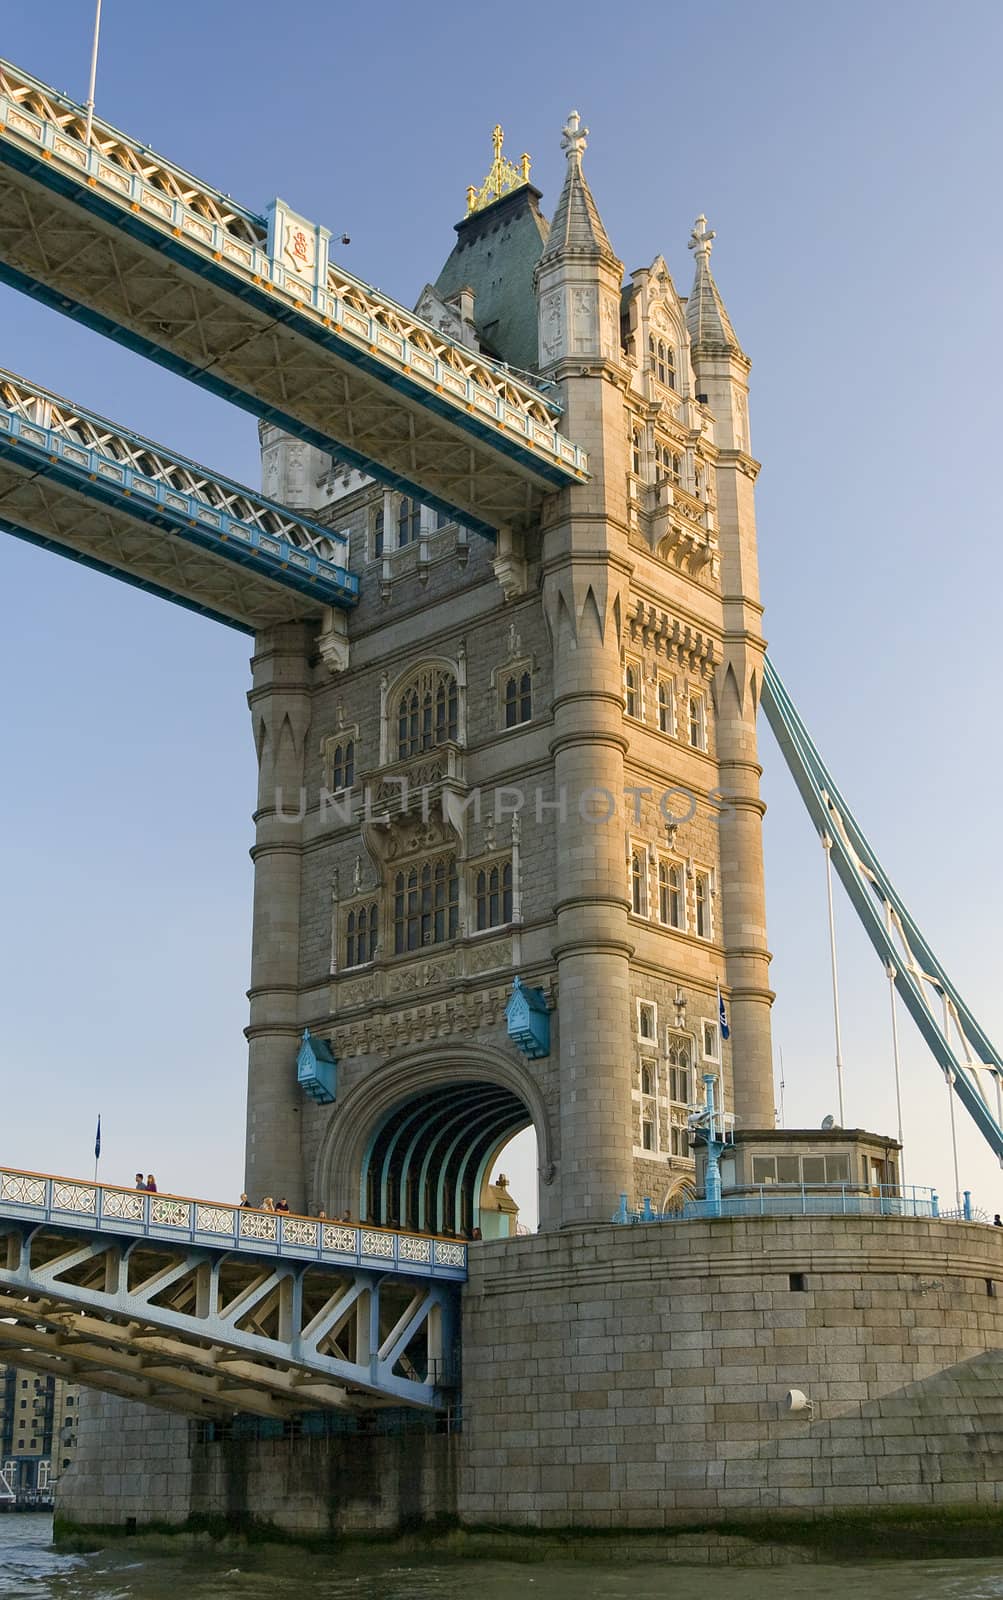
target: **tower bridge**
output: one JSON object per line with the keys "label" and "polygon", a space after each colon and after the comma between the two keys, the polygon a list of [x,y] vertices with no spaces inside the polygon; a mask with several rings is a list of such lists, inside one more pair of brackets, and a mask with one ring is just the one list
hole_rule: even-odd
{"label": "tower bridge", "polygon": [[[506,162],[499,128],[488,179],[471,187],[450,255],[412,313],[335,266],[327,232],[276,200],[266,214],[243,207],[99,119],[18,68],[0,62],[0,279],[259,416],[267,494],[262,496],[21,379],[0,374],[0,516],[3,528],[254,634],[251,729],[258,760],[246,1163],[248,1191],[290,1195],[292,1217],[3,1170],[0,1187],[0,1344],[130,1402],[217,1419],[240,1411],[283,1422],[308,1409],[403,1405],[434,1411],[452,1400],[462,1316],[465,1474],[437,1456],[414,1494],[429,1507],[432,1482],[474,1519],[659,1522],[777,1504],[790,1464],[775,1449],[776,1390],[814,1383],[821,1414],[873,1440],[871,1405],[961,1367],[1001,1344],[999,1244],[900,1196],[896,1140],[857,1130],[775,1131],[757,716],[763,707],[809,811],[889,976],[957,1099],[1001,1157],[1000,1057],[889,881],[765,654],[757,563],[748,360],[710,268],[713,231],[696,219],[692,291],[680,295],[663,255],[625,276],[583,171],[587,132],[575,111],[564,126],[565,180],[549,221],[527,160]],[[540,1237],[517,1240],[490,1194],[492,1173],[513,1133],[532,1126],[539,1151]],[[163,1436],[164,1474],[184,1478],[187,1511],[231,1506],[233,1486],[190,1467],[192,1434]],[[786,1231],[746,1191],[789,1182],[830,1191]],[[823,1452],[803,1504],[830,1507],[885,1476],[842,1484]],[[699,1084],[710,1084],[727,1138],[700,1134]],[[596,1426],[603,1459],[581,1459],[581,1430]],[[693,1207],[701,1136],[709,1189]],[[89,1447],[96,1472],[110,1449],[97,1427]],[[902,1342],[886,1360],[876,1351],[892,1322]],[[944,1295],[900,1316],[899,1296]],[[719,1204],[725,1162],[738,1199]]]}

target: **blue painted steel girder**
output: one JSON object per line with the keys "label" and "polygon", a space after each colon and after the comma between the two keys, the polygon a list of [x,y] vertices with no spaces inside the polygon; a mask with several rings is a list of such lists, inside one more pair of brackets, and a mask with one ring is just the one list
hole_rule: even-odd
{"label": "blue painted steel girder", "polygon": [[[0,372],[0,528],[253,635],[256,628],[301,617],[322,618],[326,607],[347,608],[356,603],[360,582],[332,553],[348,553],[345,537],[271,503],[258,493],[8,373]],[[88,531],[88,517],[60,516],[54,496],[43,491],[43,484],[61,492],[62,505],[78,500],[114,512],[118,537]],[[162,581],[162,559],[178,541],[185,550],[175,564],[176,584]],[[220,593],[216,561],[239,572],[239,582],[226,585],[223,603],[208,598]]]}

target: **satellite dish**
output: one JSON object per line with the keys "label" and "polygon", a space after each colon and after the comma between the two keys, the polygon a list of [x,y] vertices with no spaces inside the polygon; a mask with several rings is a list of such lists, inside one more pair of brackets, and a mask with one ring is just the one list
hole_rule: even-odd
{"label": "satellite dish", "polygon": [[821,1129],[824,1131],[829,1131],[836,1127],[835,1117],[831,1114],[827,1114],[824,1118],[821,1124]]}

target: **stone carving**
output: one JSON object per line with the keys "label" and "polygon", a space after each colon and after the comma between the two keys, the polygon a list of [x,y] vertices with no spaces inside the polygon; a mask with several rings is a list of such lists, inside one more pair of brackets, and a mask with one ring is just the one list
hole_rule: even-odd
{"label": "stone carving", "polygon": [[220,1234],[233,1234],[235,1230],[235,1212],[231,1209],[197,1204],[195,1226],[198,1231]]}
{"label": "stone carving", "polygon": [[324,1250],[330,1250],[353,1255],[358,1252],[358,1235],[355,1228],[337,1225],[324,1225],[322,1244]]}
{"label": "stone carving", "polygon": [[67,1183],[53,1182],[52,1204],[54,1208],[77,1212],[94,1212],[96,1208],[97,1189]]}
{"label": "stone carving", "polygon": [[563,310],[562,297],[560,291],[555,291],[545,296],[541,304],[541,324],[540,328],[541,350],[544,363],[557,360],[564,351]]}

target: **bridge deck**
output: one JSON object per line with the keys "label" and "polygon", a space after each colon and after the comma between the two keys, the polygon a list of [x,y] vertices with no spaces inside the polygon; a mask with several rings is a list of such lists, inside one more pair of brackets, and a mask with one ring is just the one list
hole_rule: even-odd
{"label": "bridge deck", "polygon": [[95,120],[91,145],[83,143],[85,109],[8,63],[0,64],[0,277],[213,390],[485,532],[532,522],[545,492],[586,478],[585,453],[558,433],[559,408],[532,384],[456,342],[328,261],[326,231],[296,217],[277,201],[267,218],[246,210],[107,124]]}
{"label": "bridge deck", "polygon": [[0,1346],[30,1365],[98,1388],[200,1415],[227,1415],[240,1411],[281,1418],[316,1407],[392,1405],[442,1406],[455,1379],[459,1289],[466,1276],[466,1246],[458,1241],[235,1207],[224,1203],[141,1192],[0,1168]]}
{"label": "bridge deck", "polygon": [[260,495],[21,378],[0,369],[0,528],[250,632],[284,621],[323,616],[326,608],[352,606],[358,596],[359,579],[347,571],[346,537],[276,505]]}

